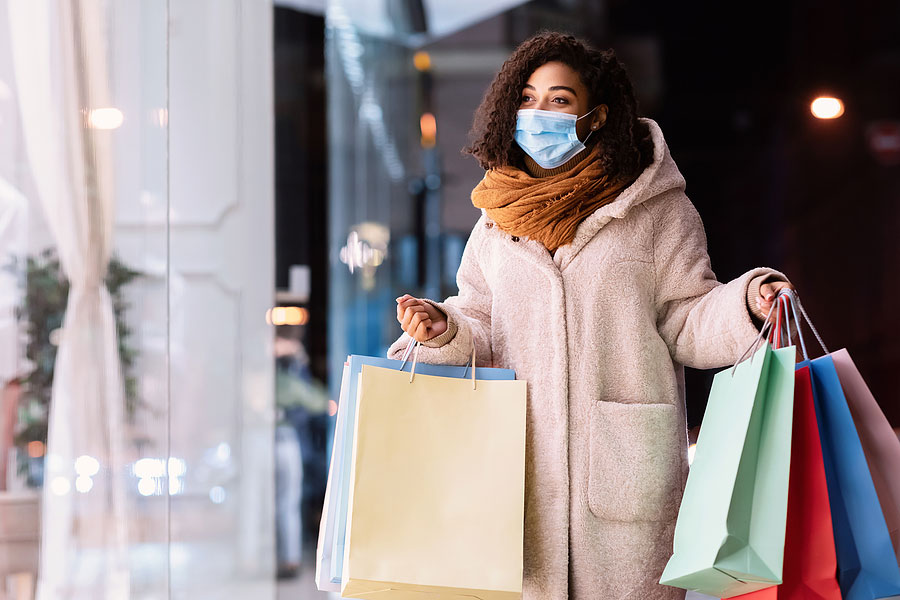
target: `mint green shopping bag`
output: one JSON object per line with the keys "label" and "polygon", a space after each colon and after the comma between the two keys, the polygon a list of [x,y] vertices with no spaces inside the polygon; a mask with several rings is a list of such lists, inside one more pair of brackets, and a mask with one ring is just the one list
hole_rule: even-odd
{"label": "mint green shopping bag", "polygon": [[782,583],[782,572],[789,477],[794,390],[795,346],[774,350],[766,342],[751,358],[717,374],[714,379],[678,517],[674,537],[674,552],[663,573],[659,583],[691,590],[719,598],[728,598]]}

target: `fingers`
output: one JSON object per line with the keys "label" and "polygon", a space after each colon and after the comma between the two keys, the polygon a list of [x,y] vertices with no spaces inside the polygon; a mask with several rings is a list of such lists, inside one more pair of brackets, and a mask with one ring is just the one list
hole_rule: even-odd
{"label": "fingers", "polygon": [[774,304],[774,300],[776,295],[776,291],[774,287],[771,283],[765,283],[760,286],[759,295],[757,299],[757,304],[761,313],[764,315],[768,315]]}
{"label": "fingers", "polygon": [[776,282],[768,282],[760,286],[760,294],[766,301],[774,301],[778,293],[778,291],[784,288],[788,288],[793,289],[793,286],[786,282],[778,281]]}
{"label": "fingers", "polygon": [[427,315],[424,308],[418,305],[412,305],[405,308],[401,316],[400,322],[403,329],[408,331],[413,322],[414,319],[419,319],[415,322],[421,321],[422,317]]}
{"label": "fingers", "polygon": [[428,329],[431,325],[431,321],[427,316],[423,308],[421,311],[417,311],[411,318],[406,332],[412,337],[421,342],[428,339]]}
{"label": "fingers", "polygon": [[758,299],[758,305],[761,315],[767,316],[771,310],[774,305],[774,303],[770,301],[767,301],[763,299]]}
{"label": "fingers", "polygon": [[397,297],[397,318],[404,332],[418,341],[423,342],[447,329],[447,316],[441,309],[426,301],[407,294]]}
{"label": "fingers", "polygon": [[780,290],[784,289],[795,290],[794,286],[788,282],[780,281],[776,281],[774,282],[769,282],[765,283],[760,286],[760,296],[767,300],[774,300]]}
{"label": "fingers", "polygon": [[422,342],[428,339],[428,333],[427,329],[430,324],[430,320],[426,325],[426,321],[421,321],[416,328],[414,338],[418,341]]}
{"label": "fingers", "polygon": [[404,315],[404,319],[407,329],[411,329],[414,331],[420,323],[427,325],[431,325],[431,320],[427,315],[424,308],[419,306],[408,308],[406,314]]}
{"label": "fingers", "polygon": [[418,341],[424,341],[428,339],[428,331],[432,324],[432,320],[427,309],[428,304],[420,300],[407,294],[397,299],[398,305],[397,312],[399,321],[403,330],[409,335]]}
{"label": "fingers", "polygon": [[784,289],[795,290],[794,286],[788,282],[782,281],[775,281],[762,284],[760,287],[759,296],[757,299],[757,304],[762,315],[768,315],[771,311],[775,304],[777,296],[780,290]]}
{"label": "fingers", "polygon": [[773,282],[771,285],[773,286],[774,292],[777,295],[778,292],[783,289],[787,289],[792,291],[796,291],[795,290],[794,286],[788,282]]}
{"label": "fingers", "polygon": [[402,321],[404,314],[409,307],[420,306],[423,304],[419,299],[406,295],[402,301],[398,298],[397,315],[398,321]]}

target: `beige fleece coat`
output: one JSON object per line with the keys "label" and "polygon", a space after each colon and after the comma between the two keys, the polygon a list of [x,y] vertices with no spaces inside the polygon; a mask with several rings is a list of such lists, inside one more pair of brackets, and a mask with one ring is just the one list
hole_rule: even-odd
{"label": "beige fleece coat", "polygon": [[[466,244],[457,278],[459,294],[434,304],[448,315],[449,330],[419,347],[420,362],[465,365],[475,341],[478,365],[510,368],[528,384],[527,417],[524,582],[524,599],[673,600],[683,598],[685,591],[657,584],[671,551],[674,527],[688,468],[683,365],[701,368],[723,367],[737,360],[758,334],[747,308],[748,290],[766,275],[784,276],[770,269],[757,268],[726,284],[719,283],[710,267],[704,229],[657,124],[648,119],[655,147],[653,162],[615,201],[600,208],[580,224],[574,241],[551,254],[538,241],[506,235],[482,212]],[[411,338],[405,333],[389,347],[388,358],[400,358]]]}

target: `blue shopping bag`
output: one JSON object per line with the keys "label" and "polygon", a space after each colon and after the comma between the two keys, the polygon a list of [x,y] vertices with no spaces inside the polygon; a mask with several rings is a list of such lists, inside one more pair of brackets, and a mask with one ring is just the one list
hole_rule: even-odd
{"label": "blue shopping bag", "polygon": [[[334,534],[332,545],[330,571],[330,580],[332,584],[340,584],[343,571],[344,553],[347,530],[347,521],[351,463],[354,431],[353,426],[356,420],[359,376],[364,365],[410,371],[412,367],[412,361],[403,361],[379,357],[352,355],[348,357],[349,367],[348,390],[344,405],[338,408],[347,412],[342,422],[344,426],[341,437],[335,433],[335,438],[341,446],[340,456],[335,455],[338,460],[332,467],[334,471],[331,475],[333,485],[334,497],[329,500],[334,503]],[[415,373],[421,374],[457,378],[466,378],[471,376],[471,367],[463,366],[433,365],[419,362],[415,367]],[[511,369],[478,367],[476,378],[486,380],[515,380],[515,372]],[[332,452],[338,452],[338,448],[334,448]]]}

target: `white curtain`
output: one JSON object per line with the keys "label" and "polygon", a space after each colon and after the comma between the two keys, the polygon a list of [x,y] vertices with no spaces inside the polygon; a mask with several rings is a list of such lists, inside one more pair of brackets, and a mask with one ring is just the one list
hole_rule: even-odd
{"label": "white curtain", "polygon": [[[0,389],[6,382],[25,374],[24,353],[16,311],[20,305],[24,291],[22,287],[25,269],[24,265],[27,227],[27,209],[25,197],[0,175]],[[0,452],[0,460],[5,455]],[[5,482],[0,482],[1,490]],[[0,414],[0,424],[3,418]]]}
{"label": "white curtain", "polygon": [[7,0],[17,90],[29,163],[70,289],[55,367],[43,491],[41,565],[38,583],[38,600],[124,599],[129,597],[127,512],[125,488],[129,478],[123,458],[123,396],[114,317],[110,297],[104,282],[113,240],[114,205],[111,166],[111,132],[90,127],[91,110],[109,107],[106,36],[106,4],[100,0]]}

